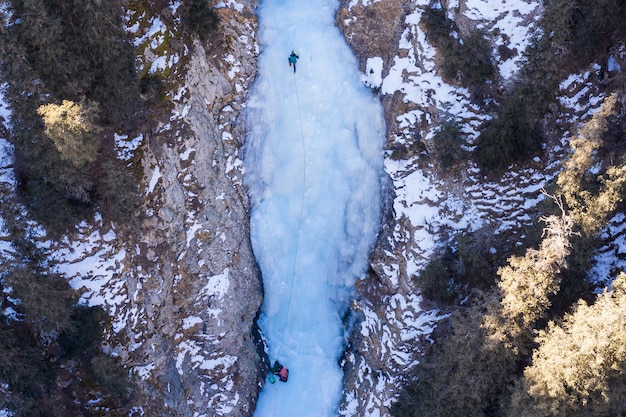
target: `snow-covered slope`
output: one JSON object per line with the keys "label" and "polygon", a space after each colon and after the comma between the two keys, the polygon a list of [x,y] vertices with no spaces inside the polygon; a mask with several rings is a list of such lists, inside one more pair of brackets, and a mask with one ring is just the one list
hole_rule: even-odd
{"label": "snow-covered slope", "polygon": [[[352,48],[359,52],[363,82],[378,91],[386,110],[387,134],[385,168],[393,182],[389,213],[393,218],[385,225],[371,263],[378,277],[356,284],[362,296],[356,307],[365,318],[354,338],[354,351],[347,356],[347,379],[342,416],[386,416],[405,378],[418,361],[421,352],[429,343],[429,336],[439,317],[437,311],[429,310],[413,281],[438,248],[458,233],[481,231],[486,246],[492,237],[500,235],[513,245],[524,236],[524,230],[532,221],[533,208],[543,197],[540,191],[558,172],[558,161],[576,124],[584,122],[599,108],[604,97],[595,81],[596,66],[581,74],[573,74],[561,84],[561,95],[555,129],[562,133],[561,145],[547,150],[528,167],[521,169],[513,166],[498,180],[487,179],[470,160],[451,175],[441,176],[427,156],[435,131],[447,121],[453,120],[459,123],[471,149],[481,126],[491,115],[473,102],[469,91],[465,88],[445,82],[438,73],[438,60],[435,48],[429,43],[419,22],[422,12],[434,2],[423,0],[402,1],[386,0],[344,0],[337,21]],[[535,23],[542,13],[542,2],[534,0],[456,0],[442,2],[447,16],[455,21],[460,30],[483,29],[490,35],[502,89],[514,78],[524,49],[528,45]],[[406,152],[407,157],[396,158],[393,151],[414,149],[417,141],[424,146],[420,152]],[[607,246],[604,253],[615,262],[613,246]],[[607,232],[620,236],[620,228],[614,226]],[[510,52],[502,58],[498,52],[504,49]],[[491,247],[489,251],[495,255],[501,248]],[[379,38],[371,35],[380,32]]]}

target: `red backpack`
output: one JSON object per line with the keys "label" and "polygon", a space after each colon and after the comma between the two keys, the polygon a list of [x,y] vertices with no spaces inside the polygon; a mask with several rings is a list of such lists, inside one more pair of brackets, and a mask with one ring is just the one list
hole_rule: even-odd
{"label": "red backpack", "polygon": [[285,382],[287,382],[289,373],[289,371],[287,368],[283,367],[279,372],[279,377],[280,381]]}

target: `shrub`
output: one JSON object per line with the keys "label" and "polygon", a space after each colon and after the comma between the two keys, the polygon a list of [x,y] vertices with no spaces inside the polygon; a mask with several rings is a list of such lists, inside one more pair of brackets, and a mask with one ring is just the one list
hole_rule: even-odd
{"label": "shrub", "polygon": [[[0,264],[0,303],[4,309],[9,301],[18,314],[19,320],[15,321],[4,317],[0,322],[0,382],[9,385],[6,391],[0,389],[0,408],[9,407],[16,417],[40,417],[70,415],[81,415],[85,406],[94,397],[94,387],[102,392],[95,395],[111,397],[116,407],[128,399],[130,382],[123,367],[116,360],[99,358],[91,365],[91,359],[98,354],[103,332],[103,325],[109,318],[100,307],[76,306],[77,295],[66,280],[53,272],[45,250],[39,247],[21,207],[8,196],[0,200],[0,218],[5,219],[4,228],[12,243],[13,256],[2,260]],[[57,386],[58,381],[66,382],[69,386]]]}
{"label": "shrub", "polygon": [[90,353],[94,351],[103,334],[103,323],[108,322],[108,317],[105,311],[99,306],[90,307],[85,305],[75,305],[69,317],[73,326],[61,333],[59,337],[59,342],[67,357],[72,358],[78,357],[86,352]]}
{"label": "shrub", "polygon": [[433,154],[444,172],[449,172],[450,169],[466,159],[467,153],[463,148],[465,140],[458,123],[452,122],[447,122],[433,135]]}
{"label": "shrub", "polygon": [[[591,172],[593,167],[599,162],[598,158],[599,152],[604,146],[604,138],[613,123],[621,123],[619,115],[621,111],[616,95],[611,95],[605,99],[601,110],[594,114],[591,120],[580,129],[579,135],[570,141],[571,153],[563,163],[563,170],[557,178],[557,184],[564,196],[566,204],[575,217],[577,222],[582,225],[582,232],[593,237],[606,222],[606,218],[614,208],[616,203],[621,199],[621,189],[624,179],[618,176],[611,181],[610,169],[607,172],[605,178],[599,178],[598,174]],[[610,188],[603,190],[601,186],[603,182]],[[614,182],[617,189],[613,189]]]}
{"label": "shrub", "polygon": [[167,99],[166,92],[166,88],[162,77],[158,74],[145,73],[141,78],[139,82],[140,94],[143,101],[150,107],[158,106],[164,104]]}
{"label": "shrub", "polygon": [[540,150],[541,137],[538,126],[536,124],[537,120],[527,114],[527,102],[520,96],[513,94],[498,109],[496,116],[486,124],[476,143],[475,156],[477,162],[481,168],[487,171],[501,172],[514,162],[523,162]]}
{"label": "shrub", "polygon": [[528,249],[524,257],[511,257],[508,265],[497,271],[501,278],[499,288],[476,293],[473,302],[452,312],[450,319],[452,334],[440,341],[440,346],[430,355],[424,358],[416,368],[414,379],[393,410],[395,416],[476,416],[502,416],[502,405],[508,403],[509,394],[516,380],[520,367],[529,351],[529,336],[537,322],[546,315],[549,305],[549,296],[559,285],[558,268],[563,266],[568,248],[571,231],[571,219],[564,215],[560,218],[555,217],[547,220],[546,235],[538,249]]}
{"label": "shrub", "polygon": [[61,277],[47,271],[42,271],[35,265],[14,265],[3,272],[3,283],[12,289],[11,296],[19,300],[19,304],[15,308],[24,318],[36,336],[62,331],[69,329],[73,325],[69,319],[73,302],[75,302],[74,294],[65,280]]}
{"label": "shrub", "polygon": [[461,78],[465,80],[465,84],[471,86],[479,86],[493,80],[497,74],[491,58],[491,45],[487,40],[484,33],[479,31],[475,31],[470,33],[467,37],[463,39],[463,43],[460,49],[460,53],[463,58],[457,71],[461,74]]}
{"label": "shrub", "polygon": [[42,406],[42,399],[46,397],[48,390],[54,382],[54,374],[42,358],[42,352],[38,349],[31,332],[16,323],[10,323],[3,319],[0,323],[0,374],[0,381],[9,386],[10,396],[0,391],[0,407],[6,407],[13,411],[15,417],[48,417],[51,410]]}
{"label": "shrub", "polygon": [[[576,223],[578,235],[572,239],[572,255],[568,258],[569,272],[564,278],[563,289],[554,301],[557,312],[565,312],[578,299],[589,295],[590,284],[586,276],[596,249],[601,243],[598,239],[598,234],[622,202],[626,185],[626,162],[622,156],[617,157],[605,152],[607,133],[611,141],[615,125],[622,124],[621,108],[615,94],[606,98],[601,110],[595,113],[592,119],[581,128],[578,136],[570,141],[571,153],[563,163],[563,169],[559,175],[556,182],[563,195],[565,204]],[[600,172],[592,170],[600,165]]]}
{"label": "shrub", "polygon": [[538,249],[529,248],[523,257],[514,256],[510,258],[508,264],[498,270],[500,297],[500,305],[496,314],[492,313],[495,317],[492,333],[499,336],[503,343],[507,344],[517,353],[528,355],[531,349],[529,341],[532,339],[533,331],[549,314],[553,295],[559,291],[561,283],[560,269],[566,267],[566,259],[570,252],[573,222],[572,218],[563,212],[561,216],[552,216],[541,219],[545,222],[544,237]]}
{"label": "shrub", "polygon": [[496,71],[491,59],[491,46],[482,32],[476,31],[461,39],[457,25],[445,15],[445,11],[439,8],[427,8],[422,15],[420,23],[424,25],[427,39],[431,43],[438,49],[442,56],[441,70],[444,77],[453,82],[457,81],[468,88],[478,98],[483,99],[486,92],[484,85],[495,78]]}
{"label": "shrub", "polygon": [[465,309],[453,313],[451,319],[452,334],[442,340],[433,353],[422,358],[416,369],[411,383],[392,409],[392,414],[397,417],[413,416],[428,417],[464,417],[499,416],[500,403],[506,399],[509,387],[513,384],[517,364],[515,355],[503,344],[491,339],[482,324],[483,318],[483,305],[488,303],[485,299],[479,299],[476,303]]}
{"label": "shrub", "polygon": [[119,224],[130,225],[136,219],[141,205],[140,194],[138,188],[137,183],[127,171],[126,167],[121,163],[117,161],[107,160],[101,166],[102,176],[97,189],[97,198],[101,205],[103,213],[106,218]]}
{"label": "shrub", "polygon": [[424,269],[419,274],[417,281],[417,285],[423,293],[428,299],[436,302],[449,304],[456,299],[457,295],[456,287],[453,274],[448,269],[445,262],[441,259],[434,259],[428,263]]}
{"label": "shrub", "polygon": [[420,273],[415,283],[429,300],[448,305],[465,297],[475,290],[487,290],[493,285],[498,263],[495,255],[490,252],[493,241],[493,231],[489,228],[484,228],[473,232],[456,236],[454,240],[442,251],[441,255],[431,260]]}
{"label": "shrub", "polygon": [[97,354],[91,358],[89,364],[92,375],[99,385],[104,388],[107,393],[111,394],[116,401],[124,403],[130,398],[131,391],[131,386],[128,373],[119,362],[119,359],[103,354]]}
{"label": "shrub", "polygon": [[452,33],[458,30],[456,24],[450,19],[446,18],[445,11],[441,8],[428,7],[422,14],[420,22],[426,28],[425,32],[427,40],[436,47],[441,48],[447,48],[451,42]]}
{"label": "shrub", "polygon": [[189,4],[186,20],[191,31],[199,36],[202,41],[206,40],[209,35],[216,31],[219,25],[219,17],[216,12],[212,9],[210,2],[207,0],[188,0]]}
{"label": "shrub", "polygon": [[15,305],[15,310],[20,314],[23,321],[33,331],[33,337],[37,338],[47,334],[55,334],[69,329],[72,325],[69,319],[76,296],[66,280],[50,270],[46,254],[37,244],[37,240],[23,215],[10,198],[0,204],[0,217],[5,219],[4,227],[12,241],[13,257],[1,260],[0,265],[0,283],[5,288],[10,289],[10,296],[20,301]]}
{"label": "shrub", "polygon": [[604,58],[607,50],[619,39],[624,39],[626,28],[624,24],[626,17],[626,4],[622,2],[616,2],[609,0],[586,0],[575,2],[571,9],[571,34],[569,40],[570,44],[569,48],[579,65],[585,65],[590,62]]}

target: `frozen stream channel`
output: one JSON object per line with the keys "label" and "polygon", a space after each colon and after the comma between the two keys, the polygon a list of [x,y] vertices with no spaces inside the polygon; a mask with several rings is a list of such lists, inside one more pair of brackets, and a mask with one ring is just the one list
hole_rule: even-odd
{"label": "frozen stream channel", "polygon": [[[369,89],[361,84],[356,60],[334,23],[337,0],[262,0],[259,12],[260,19],[259,38],[260,43],[259,74],[248,101],[246,115],[248,133],[245,158],[246,178],[253,200],[251,227],[253,248],[263,275],[265,297],[259,324],[268,345],[270,361],[279,360],[290,369],[289,382],[267,383],[260,395],[255,417],[315,417],[336,416],[341,395],[343,374],[338,365],[345,339],[342,317],[349,306],[354,282],[367,271],[367,258],[377,233],[380,214],[380,181],[382,173],[382,147],[384,131],[382,108]],[[295,76],[288,64],[288,54],[295,48],[300,55]]]}

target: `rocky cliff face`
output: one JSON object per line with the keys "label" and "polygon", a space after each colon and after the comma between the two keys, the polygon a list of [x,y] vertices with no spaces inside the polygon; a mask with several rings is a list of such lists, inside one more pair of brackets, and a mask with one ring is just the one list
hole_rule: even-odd
{"label": "rocky cliff face", "polygon": [[[147,415],[214,416],[243,416],[251,414],[260,381],[261,359],[257,349],[258,337],[254,332],[255,319],[262,299],[262,287],[249,239],[248,227],[249,210],[247,194],[243,187],[238,155],[243,135],[236,122],[248,86],[254,78],[256,56],[254,2],[239,10],[224,8],[219,10],[222,21],[221,34],[226,41],[208,52],[200,42],[195,43],[184,81],[174,97],[174,109],[169,121],[161,124],[153,137],[149,138],[142,162],[147,177],[153,180],[145,202],[151,215],[144,223],[145,234],[131,260],[132,265],[145,265],[142,273],[129,276],[130,286],[135,287],[133,305],[137,306],[137,326],[128,326],[129,338],[142,346],[128,353],[130,363],[155,364],[149,376],[141,381],[147,396],[143,406]],[[143,323],[150,323],[150,329],[145,329]]]}
{"label": "rocky cliff face", "polygon": [[[148,44],[142,56],[142,64],[156,71],[171,71],[168,80],[167,111],[161,113],[152,131],[131,140],[124,134],[117,138],[119,148],[129,150],[125,156],[131,166],[142,171],[145,187],[143,224],[135,237],[121,239],[112,230],[103,236],[97,229],[104,225],[82,225],[80,243],[70,238],[57,247],[62,267],[75,287],[85,291],[83,299],[92,304],[102,304],[113,317],[106,348],[129,366],[138,386],[131,415],[164,416],[250,416],[254,407],[260,383],[264,379],[259,336],[255,331],[255,321],[262,299],[262,285],[249,240],[249,202],[242,181],[241,161],[238,156],[243,140],[238,118],[248,87],[256,75],[256,1],[244,1],[233,5],[217,7],[221,22],[218,32],[204,44],[196,40],[192,49],[185,52],[184,68],[160,67],[162,62],[175,63],[181,58],[160,44],[173,30],[157,16],[140,15],[142,20],[131,29],[137,40]],[[175,4],[163,12],[175,23]],[[76,251],[83,243],[91,249]]]}

